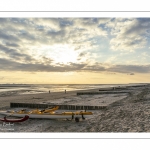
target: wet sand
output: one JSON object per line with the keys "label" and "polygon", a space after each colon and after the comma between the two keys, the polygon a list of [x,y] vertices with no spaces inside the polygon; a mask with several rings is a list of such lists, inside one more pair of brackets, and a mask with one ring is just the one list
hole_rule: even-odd
{"label": "wet sand", "polygon": [[[85,95],[77,96],[77,91],[68,92],[65,94],[64,92],[50,93],[33,94],[19,95],[13,95],[9,94],[4,96],[5,95],[0,95],[0,109],[10,109],[9,106],[10,102],[17,102],[40,103],[55,103],[55,102],[59,104],[63,103],[70,104],[83,104],[85,103],[89,105],[108,105],[107,109],[103,110],[90,110],[95,114],[90,118],[86,119],[79,122],[75,122],[74,120],[69,121],[65,119],[63,120],[59,119],[55,120],[45,119],[28,119],[27,121],[20,123],[15,123],[11,130],[5,130],[0,127],[0,132],[150,132],[150,126],[149,122],[150,118],[150,85],[140,86],[121,88],[115,89],[115,91],[123,91],[127,92],[123,94],[116,93],[118,94],[107,94],[89,95]],[[92,91],[99,91],[99,89],[93,89]]]}

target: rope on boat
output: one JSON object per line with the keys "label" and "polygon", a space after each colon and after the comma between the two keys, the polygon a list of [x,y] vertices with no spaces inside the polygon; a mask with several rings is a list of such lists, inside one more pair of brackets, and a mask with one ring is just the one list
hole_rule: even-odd
{"label": "rope on boat", "polygon": [[83,121],[85,118],[83,115],[83,111],[80,111]]}
{"label": "rope on boat", "polygon": [[72,111],[72,121],[74,118],[74,113]]}
{"label": "rope on boat", "polygon": [[82,117],[83,121],[85,118],[82,113]]}

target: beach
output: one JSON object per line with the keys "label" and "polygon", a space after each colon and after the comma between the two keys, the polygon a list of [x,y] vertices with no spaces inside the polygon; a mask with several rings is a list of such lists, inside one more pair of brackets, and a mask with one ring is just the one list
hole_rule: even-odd
{"label": "beach", "polygon": [[[0,110],[12,110],[16,109],[17,110],[23,108],[10,108],[10,103],[25,103],[54,104],[59,105],[63,104],[68,105],[79,105],[100,106],[106,106],[106,109],[92,110],[86,110],[94,113],[91,117],[84,120],[81,119],[79,122],[75,122],[75,120],[57,119],[28,119],[27,121],[19,123],[15,123],[10,130],[2,128],[2,122],[1,122],[0,132],[60,132],[118,132],[150,132],[150,126],[149,122],[150,116],[150,85],[147,84],[145,85],[121,87],[116,87],[115,89],[111,88],[101,88],[89,90],[67,91],[67,93],[63,92],[59,92],[28,94],[17,94],[9,92],[1,93],[0,96]],[[99,92],[99,94],[87,94],[90,92]],[[61,111],[76,111],[74,110],[58,110]],[[77,93],[82,93],[86,93],[82,95],[77,95]],[[0,115],[1,119],[4,116]]]}

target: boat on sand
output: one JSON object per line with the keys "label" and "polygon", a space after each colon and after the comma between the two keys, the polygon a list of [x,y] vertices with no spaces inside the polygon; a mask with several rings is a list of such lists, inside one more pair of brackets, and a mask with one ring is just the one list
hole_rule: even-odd
{"label": "boat on sand", "polygon": [[54,112],[60,107],[58,106],[55,107],[51,109],[46,109],[42,110],[36,109],[29,111],[25,111],[27,110],[23,109],[19,111],[0,111],[0,114],[4,115],[8,115],[9,117],[9,115],[17,117],[24,117],[26,115],[30,116],[28,117],[30,118],[34,118],[49,119],[74,119],[78,122],[80,118],[84,119],[89,117],[94,114],[91,112],[83,111],[67,112]]}

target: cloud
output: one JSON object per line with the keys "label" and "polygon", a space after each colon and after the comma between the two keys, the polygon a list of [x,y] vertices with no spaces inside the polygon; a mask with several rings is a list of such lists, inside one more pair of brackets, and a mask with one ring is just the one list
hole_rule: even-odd
{"label": "cloud", "polygon": [[92,40],[96,37],[102,37],[107,35],[107,31],[99,25],[102,25],[108,22],[109,18],[55,18],[0,18],[0,39],[4,42],[2,43],[6,43],[6,46],[17,47],[17,46],[24,47],[30,47],[38,45],[38,46],[62,44],[69,44],[73,46],[75,51],[76,50],[87,50],[95,45],[99,45]]}
{"label": "cloud", "polygon": [[13,60],[9,60],[4,58],[0,58],[0,70],[7,71],[20,71],[39,72],[59,72],[82,71],[97,72],[116,73],[122,73],[126,74],[127,73],[131,75],[134,75],[134,73],[150,73],[150,65],[115,65],[99,63],[96,63],[92,65],[90,65],[86,63],[75,63],[61,64],[57,63],[56,65],[52,65],[52,62],[53,60],[46,58],[42,58],[45,59],[43,62],[37,62],[33,63],[29,61],[27,62],[17,62]]}
{"label": "cloud", "polygon": [[108,27],[111,27],[111,34],[115,37],[110,40],[110,45],[112,50],[133,51],[137,49],[139,49],[145,47],[147,42],[147,35],[149,34],[150,28],[150,19],[140,19],[142,18],[136,19],[132,19],[132,18],[130,19],[116,19],[112,20],[112,22],[107,24]]}
{"label": "cloud", "polygon": [[38,71],[42,72],[46,71],[47,72],[58,72],[75,71],[79,71],[81,69],[82,71],[82,69],[85,65],[86,64],[81,64],[71,63],[68,65],[60,64],[57,66],[52,65],[48,64],[40,63],[36,62],[38,63],[25,63],[15,62],[15,61],[2,58],[0,58],[0,70],[11,71],[23,71],[36,72],[40,72]]}
{"label": "cloud", "polygon": [[[116,63],[117,61],[122,62],[131,62],[132,57],[125,59],[125,56],[119,57],[119,50],[126,51],[127,55],[129,51],[134,51],[145,47],[149,39],[150,27],[150,18],[141,19],[143,18],[0,18],[0,55],[1,53],[0,62],[0,70],[27,71],[33,72],[40,71],[54,72],[75,71],[86,71],[118,73],[137,73],[150,73],[150,65],[114,65],[110,62]],[[66,53],[70,54],[74,54],[75,57],[73,62],[68,58],[67,64],[63,64],[56,61],[59,57],[61,60],[61,51],[63,56],[62,63],[66,55]],[[110,41],[110,49],[115,51],[110,51],[107,42]],[[149,53],[143,53],[143,55],[148,57]],[[75,53],[68,53],[72,51]],[[140,54],[136,55],[140,57]],[[102,45],[107,45],[103,47]],[[123,61],[121,59],[124,57]]]}
{"label": "cloud", "polygon": [[5,32],[1,30],[0,31],[0,40],[4,40],[14,42],[19,42],[20,41],[19,38],[18,38],[14,35],[8,34],[7,31]]}
{"label": "cloud", "polygon": [[45,64],[50,64],[54,61],[52,60],[54,59],[48,58],[44,56],[43,58],[42,56],[42,61],[40,62],[43,62]]}
{"label": "cloud", "polygon": [[16,61],[21,60],[30,61],[34,59],[30,56],[26,54],[22,53],[15,49],[10,48],[0,44],[0,51],[4,53],[6,57],[7,56],[11,59],[17,60],[16,59],[18,60]]}
{"label": "cloud", "polygon": [[112,72],[127,73],[133,72],[140,73],[149,73],[150,71],[150,65],[115,65],[110,67],[106,70]]}
{"label": "cloud", "polygon": [[66,31],[65,30],[61,30],[57,31],[49,30],[51,31],[47,31],[47,34],[46,32],[45,37],[46,37],[51,41],[49,43],[53,44],[60,43],[66,43],[67,40],[68,42],[68,37]]}
{"label": "cloud", "polygon": [[15,43],[7,42],[5,44],[7,48],[7,46],[10,47],[19,47],[21,46]]}
{"label": "cloud", "polygon": [[87,53],[85,52],[81,52],[80,54],[79,52],[78,59],[79,60],[80,60],[85,57]]}
{"label": "cloud", "polygon": [[0,24],[3,25],[7,22],[8,19],[6,18],[0,18]]}
{"label": "cloud", "polygon": [[35,34],[30,34],[29,32],[23,31],[21,32],[19,32],[18,36],[22,39],[24,39],[31,42],[32,41],[34,41],[38,39],[38,38],[35,37]]}

